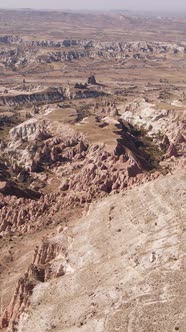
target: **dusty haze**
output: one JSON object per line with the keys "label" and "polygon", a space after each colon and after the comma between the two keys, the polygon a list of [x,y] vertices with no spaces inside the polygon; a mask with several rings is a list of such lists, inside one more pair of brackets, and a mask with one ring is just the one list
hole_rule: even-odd
{"label": "dusty haze", "polygon": [[98,0],[93,1],[79,0],[62,0],[64,1],[56,0],[52,1],[48,0],[39,0],[41,1],[33,0],[2,0],[0,4],[1,8],[41,8],[55,9],[53,8],[60,9],[90,9],[88,10],[95,9],[115,9],[138,10],[169,11],[175,11],[177,12],[186,10],[186,4],[185,0],[155,0],[157,1],[151,0],[108,0],[107,2]]}

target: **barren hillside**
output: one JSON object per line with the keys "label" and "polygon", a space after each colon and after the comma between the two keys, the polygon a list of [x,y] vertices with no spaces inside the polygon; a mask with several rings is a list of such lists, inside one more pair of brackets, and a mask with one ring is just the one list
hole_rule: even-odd
{"label": "barren hillside", "polygon": [[[97,331],[101,332],[126,331],[159,331],[163,332],[178,331],[184,332],[186,327],[185,313],[185,302],[186,298],[185,289],[186,276],[184,268],[185,264],[185,246],[186,196],[185,186],[186,180],[186,172],[180,169],[179,173],[163,177],[122,194],[113,195],[92,205],[89,210],[82,219],[73,221],[66,227],[58,228],[54,236],[45,240],[35,257],[35,269],[43,269],[44,280],[38,279],[29,300],[30,304],[26,311],[21,314],[18,325],[18,332],[49,331]],[[23,285],[31,281],[35,276],[32,271],[23,281]],[[14,311],[19,308],[19,293],[13,306]],[[28,294],[23,293],[23,302]]]}
{"label": "barren hillside", "polygon": [[0,329],[4,332],[118,332],[186,332],[185,272],[186,170],[186,27],[184,15],[161,16],[123,12],[78,12],[18,10],[0,10],[0,251]]}

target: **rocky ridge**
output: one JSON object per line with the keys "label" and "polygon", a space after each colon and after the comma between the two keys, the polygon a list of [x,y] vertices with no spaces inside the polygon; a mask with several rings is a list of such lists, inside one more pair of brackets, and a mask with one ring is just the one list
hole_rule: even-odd
{"label": "rocky ridge", "polygon": [[15,196],[10,197],[2,196],[2,207],[0,211],[0,233],[5,234],[11,232],[27,232],[41,227],[45,225],[58,222],[52,217],[63,208],[78,207],[90,202],[97,197],[101,197],[109,193],[122,190],[148,179],[156,178],[160,173],[143,173],[146,171],[153,169],[151,158],[143,149],[139,152],[138,145],[143,146],[143,142],[133,134],[131,129],[123,127],[122,123],[118,123],[115,129],[118,134],[118,140],[112,151],[108,151],[107,147],[103,144],[90,144],[86,138],[69,127],[64,125],[59,128],[60,134],[54,135],[52,130],[56,125],[43,120],[31,119],[14,128],[10,132],[10,140],[8,144],[4,144],[4,156],[9,155],[9,161],[14,168],[17,179],[26,183],[30,183],[30,189],[37,191],[37,183],[42,187],[50,187],[55,173],[56,189],[52,194],[45,194],[35,201],[20,197],[19,202]]}
{"label": "rocky ridge", "polygon": [[[59,223],[57,215],[63,209],[68,209],[72,207],[82,207],[98,197],[102,197],[107,194],[123,191],[130,187],[158,177],[161,171],[158,165],[167,168],[166,173],[172,170],[179,164],[185,165],[186,152],[185,147],[186,134],[185,121],[185,110],[177,111],[155,109],[153,104],[143,99],[137,99],[126,105],[124,110],[120,109],[121,117],[115,104],[105,102],[105,106],[100,109],[98,105],[95,105],[97,128],[111,127],[110,135],[114,133],[116,142],[110,149],[105,143],[90,143],[88,137],[70,126],[46,120],[42,120],[38,117],[26,121],[10,130],[8,142],[0,142],[3,148],[1,154],[4,159],[8,159],[14,174],[13,182],[9,176],[6,181],[1,183],[1,190],[0,229],[1,234],[6,234],[18,232],[30,232],[47,225]],[[28,190],[19,191],[13,190],[11,183],[20,182],[28,188],[33,197],[28,195]],[[78,124],[83,127],[83,120]],[[157,172],[150,172],[155,168]]]}
{"label": "rocky ridge", "polygon": [[[36,248],[32,263],[24,277],[19,280],[15,294],[9,306],[5,311],[1,319],[2,328],[9,326],[8,331],[32,331],[38,329],[44,331],[56,331],[60,328],[65,331],[95,331],[105,332],[112,331],[116,326],[121,329],[131,327],[135,332],[137,328],[141,332],[149,330],[153,326],[161,331],[168,332],[173,328],[182,332],[185,328],[185,319],[184,304],[185,294],[183,290],[184,276],[184,235],[183,231],[185,215],[185,172],[181,169],[178,174],[166,176],[122,194],[113,195],[92,206],[87,214],[77,223],[72,224],[67,227],[58,227],[56,235],[44,240],[40,248]],[[182,208],[178,207],[177,202],[178,198],[181,203]],[[74,297],[74,291],[79,296]],[[42,320],[40,315],[44,315]]]}
{"label": "rocky ridge", "polygon": [[[130,324],[136,329],[136,316],[140,321],[146,309],[151,320],[151,304],[157,301],[157,306],[154,310],[156,317],[159,315],[158,306],[164,302],[169,307],[168,314],[163,304],[162,309],[167,316],[173,309],[163,280],[157,291],[156,281],[159,276],[154,268],[156,266],[162,275],[173,263],[177,278],[182,275],[183,253],[178,244],[182,236],[184,213],[185,198],[184,185],[185,172],[181,168],[185,159],[185,140],[184,109],[177,114],[168,111],[154,110],[152,103],[140,99],[126,105],[120,116],[115,103],[104,102],[104,109],[95,104],[97,124],[99,128],[110,125],[117,136],[115,144],[111,149],[105,144],[94,144],[89,142],[88,138],[74,127],[42,119],[39,116],[24,122],[9,131],[9,141],[1,142],[3,157],[9,156],[9,160],[19,180],[27,182],[27,176],[31,180],[29,187],[36,190],[36,183],[47,185],[52,193],[44,193],[37,199],[17,197],[16,193],[1,193],[0,220],[0,234],[1,238],[32,232],[49,227],[55,228],[56,235],[45,238],[40,247],[36,248],[32,263],[24,275],[18,281],[15,293],[10,303],[1,316],[1,328],[7,328],[9,332],[33,331],[34,320],[42,331],[57,331],[58,327],[68,331],[95,331],[99,325],[101,331],[113,331],[113,324],[117,324],[122,318],[122,329],[128,320],[112,308],[123,308],[124,303],[120,298],[119,289],[125,290],[128,305],[133,307],[134,286],[127,280],[129,274],[136,288],[138,278],[141,302],[136,305]],[[81,305],[77,315],[70,318],[66,308],[77,306],[64,291],[70,287],[70,294],[74,294],[69,283],[69,276],[74,280],[83,278],[82,273],[86,272],[107,278],[99,269],[100,262],[107,272],[110,265],[115,264],[114,271],[120,271],[119,276],[108,282],[115,286],[114,290],[106,287],[97,293],[96,289],[88,283],[87,306]],[[145,128],[160,147],[163,163],[168,158],[174,158],[174,166],[164,178],[159,171],[149,172],[153,167],[140,131],[141,124],[146,124]],[[64,226],[65,213],[73,208],[88,208],[95,199],[101,201],[90,209],[78,225]],[[44,297],[48,298],[47,289],[51,288],[53,294],[63,288],[61,297],[65,299],[66,307],[63,307],[63,314],[54,306],[55,312],[60,312],[60,317],[48,308],[55,299],[50,298],[50,304],[43,302]],[[175,314],[175,319],[167,319],[165,325],[160,327],[160,331],[170,331],[170,323],[184,331],[184,320]],[[174,292],[176,285],[170,282],[169,286],[174,294],[174,304],[182,314],[182,301],[177,300],[177,292],[180,293],[180,287]],[[118,241],[118,236],[122,235],[123,227],[128,227],[123,231],[132,236],[123,241]],[[116,262],[108,249],[103,249],[101,243],[107,246],[119,255]],[[158,229],[164,240],[159,248],[159,234],[156,240],[154,227]],[[38,320],[46,305],[49,319]],[[124,269],[128,266],[127,275],[118,267],[122,265],[120,256],[125,257]],[[151,282],[150,292],[145,282],[148,271]],[[142,320],[141,332],[149,328],[148,322]],[[2,178],[8,172],[3,162],[1,168]],[[114,317],[110,320],[100,314],[105,311]],[[178,196],[183,208],[178,212],[177,205]],[[129,245],[133,250],[131,255],[125,254]],[[105,216],[102,222],[95,209]],[[146,206],[148,200],[155,201],[155,205]],[[82,293],[82,285],[78,283],[78,292]],[[93,300],[91,293],[96,294],[96,304]],[[160,129],[166,135],[156,135]],[[162,234],[162,222],[167,231]],[[172,136],[172,132],[177,128],[179,132]],[[125,190],[140,184],[136,189]],[[80,302],[84,303],[84,297],[80,296]],[[90,265],[94,267],[93,271],[88,269]],[[78,124],[83,127],[84,120]],[[113,236],[117,238],[114,246]],[[131,294],[126,293],[131,287]],[[175,168],[177,173],[171,175]],[[56,190],[50,189],[53,184]],[[138,235],[134,235],[138,227]],[[175,279],[174,273],[169,275]],[[168,278],[165,272],[166,284]],[[142,185],[148,181],[152,183]],[[39,192],[43,192],[41,186]],[[144,250],[148,247],[148,253]],[[114,275],[113,271],[108,275]],[[174,239],[175,230],[177,235]]]}
{"label": "rocky ridge", "polygon": [[185,64],[186,44],[183,40],[186,25],[184,17],[148,17],[123,11],[95,13],[23,10],[0,10],[0,243],[0,331],[5,332],[111,332],[115,331],[134,332],[185,332],[185,245],[186,195],[185,188],[186,172],[186,97]]}
{"label": "rocky ridge", "polygon": [[[0,53],[0,62],[6,66],[15,65],[17,66],[24,65],[35,62],[40,63],[48,63],[70,61],[86,58],[95,59],[97,58],[110,59],[147,59],[151,60],[152,56],[162,59],[167,55],[184,57],[186,52],[186,43],[175,43],[141,42],[102,42],[83,40],[81,40],[43,41],[29,41],[18,38],[20,37],[3,36],[0,37],[0,41],[4,46]],[[45,51],[40,52],[41,47]],[[13,48],[16,43],[18,46]]]}
{"label": "rocky ridge", "polygon": [[176,104],[183,105],[180,103],[175,101],[172,105],[169,106],[170,109],[158,109],[153,102],[147,101],[143,98],[139,98],[126,105],[122,117],[126,121],[127,121],[133,125],[144,130],[148,132],[148,135],[152,137],[154,141],[159,142],[161,150],[166,154],[165,157],[176,157],[179,155],[184,157],[185,159],[186,155],[186,108],[180,106],[176,112],[174,108]]}
{"label": "rocky ridge", "polygon": [[68,48],[74,46],[81,46],[86,49],[93,48],[106,51],[123,51],[127,50],[131,52],[136,51],[151,52],[164,53],[172,51],[176,53],[176,50],[181,52],[185,52],[185,48],[186,46],[184,42],[180,43],[160,42],[147,42],[143,41],[133,42],[117,42],[113,41],[113,42],[108,41],[100,42],[92,40],[72,40],[66,39],[61,41],[49,40],[34,40],[30,41],[19,37],[20,36],[0,36],[0,44],[22,44],[26,46],[47,47],[63,48]]}
{"label": "rocky ridge", "polygon": [[95,89],[90,88],[85,90],[79,89],[73,90],[67,87],[68,88],[57,87],[59,88],[50,88],[43,90],[45,91],[33,92],[27,92],[11,95],[7,93],[2,96],[0,96],[0,106],[4,106],[4,105],[12,107],[22,106],[43,105],[61,102],[65,99],[78,99],[95,98],[107,95],[103,91],[99,91]]}

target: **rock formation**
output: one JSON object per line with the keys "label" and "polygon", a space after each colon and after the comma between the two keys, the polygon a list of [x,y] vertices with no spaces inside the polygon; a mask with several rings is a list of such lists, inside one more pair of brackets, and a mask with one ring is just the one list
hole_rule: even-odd
{"label": "rock formation", "polygon": [[92,85],[96,85],[97,83],[94,75],[90,75],[88,78],[88,84]]}
{"label": "rock formation", "polygon": [[[53,136],[52,131],[52,124],[49,122],[31,119],[10,130],[10,141],[5,150],[11,158],[12,163],[16,162],[17,167],[24,167],[18,178],[24,180],[24,172],[28,176],[34,174],[36,180],[39,181],[40,172],[55,169],[55,173],[58,177],[58,186],[53,194],[47,194],[43,195],[35,193],[36,201],[27,198],[34,198],[34,191],[32,196],[22,195],[18,195],[18,192],[7,190],[6,194],[25,198],[18,201],[16,197],[9,198],[3,197],[4,206],[0,211],[0,232],[6,233],[18,231],[25,232],[40,228],[43,224],[56,223],[52,218],[53,214],[58,211],[60,206],[64,208],[75,206],[82,206],[86,203],[90,203],[94,198],[103,196],[113,191],[117,191],[124,190],[128,187],[144,181],[144,179],[157,177],[159,173],[149,174],[143,174],[144,170],[149,170],[153,168],[150,158],[144,150],[139,151],[138,146],[143,143],[133,135],[131,131],[118,122],[118,141],[112,152],[108,152],[104,145],[94,144],[89,144],[86,138],[65,126],[61,127],[61,133],[57,135]],[[36,190],[33,185],[29,188]],[[47,184],[47,179],[46,177],[45,187]],[[30,189],[30,195],[33,193]]]}
{"label": "rock formation", "polygon": [[0,227],[0,330],[7,332],[157,332],[185,331],[185,268],[184,264],[186,204],[185,182],[186,178],[186,43],[182,41],[185,34],[186,19],[183,15],[160,17],[135,14],[121,10],[102,13],[24,10],[0,10]]}
{"label": "rock formation", "polygon": [[[69,227],[59,229],[58,233],[51,238],[43,240],[41,247],[36,249],[32,263],[24,277],[19,280],[15,294],[9,306],[5,311],[0,321],[3,327],[9,326],[9,331],[30,332],[40,328],[43,332],[56,330],[83,331],[97,331],[98,327],[101,332],[111,331],[130,327],[135,331],[141,332],[151,329],[152,324],[156,330],[169,332],[172,328],[184,331],[184,281],[183,277],[184,269],[184,240],[182,228],[185,216],[185,210],[180,211],[177,202],[178,198],[183,208],[186,204],[184,189],[185,172],[180,170],[179,174],[166,176],[125,193],[105,198],[92,206],[89,211],[79,222],[75,222]],[[152,195],[155,205],[151,202]]]}
{"label": "rock formation", "polygon": [[[0,42],[4,47],[0,53],[0,62],[6,66],[16,65],[18,67],[30,63],[35,59],[39,63],[50,63],[80,60],[84,58],[96,59],[100,58],[111,59],[118,59],[122,60],[131,58],[139,60],[149,59],[152,55],[156,57],[157,56],[162,58],[166,55],[170,55],[174,57],[185,54],[185,48],[186,46],[184,42],[180,43],[150,42],[113,42],[107,41],[103,42],[84,40],[72,40],[54,41],[50,40],[46,41],[31,41],[18,38],[20,37],[8,36],[2,36]],[[29,54],[25,51],[26,47],[30,47],[31,52]],[[45,49],[45,53],[40,52],[41,47]],[[54,48],[58,50],[53,51]],[[11,49],[7,48],[8,45]],[[15,46],[17,42],[17,48]]]}

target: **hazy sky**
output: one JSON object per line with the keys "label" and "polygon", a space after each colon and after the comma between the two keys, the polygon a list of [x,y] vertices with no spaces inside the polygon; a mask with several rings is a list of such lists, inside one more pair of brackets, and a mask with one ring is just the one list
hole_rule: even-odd
{"label": "hazy sky", "polygon": [[119,9],[140,10],[155,10],[160,11],[158,10],[171,11],[186,11],[186,0],[0,0],[0,8],[35,8],[58,9],[56,8],[63,9]]}

